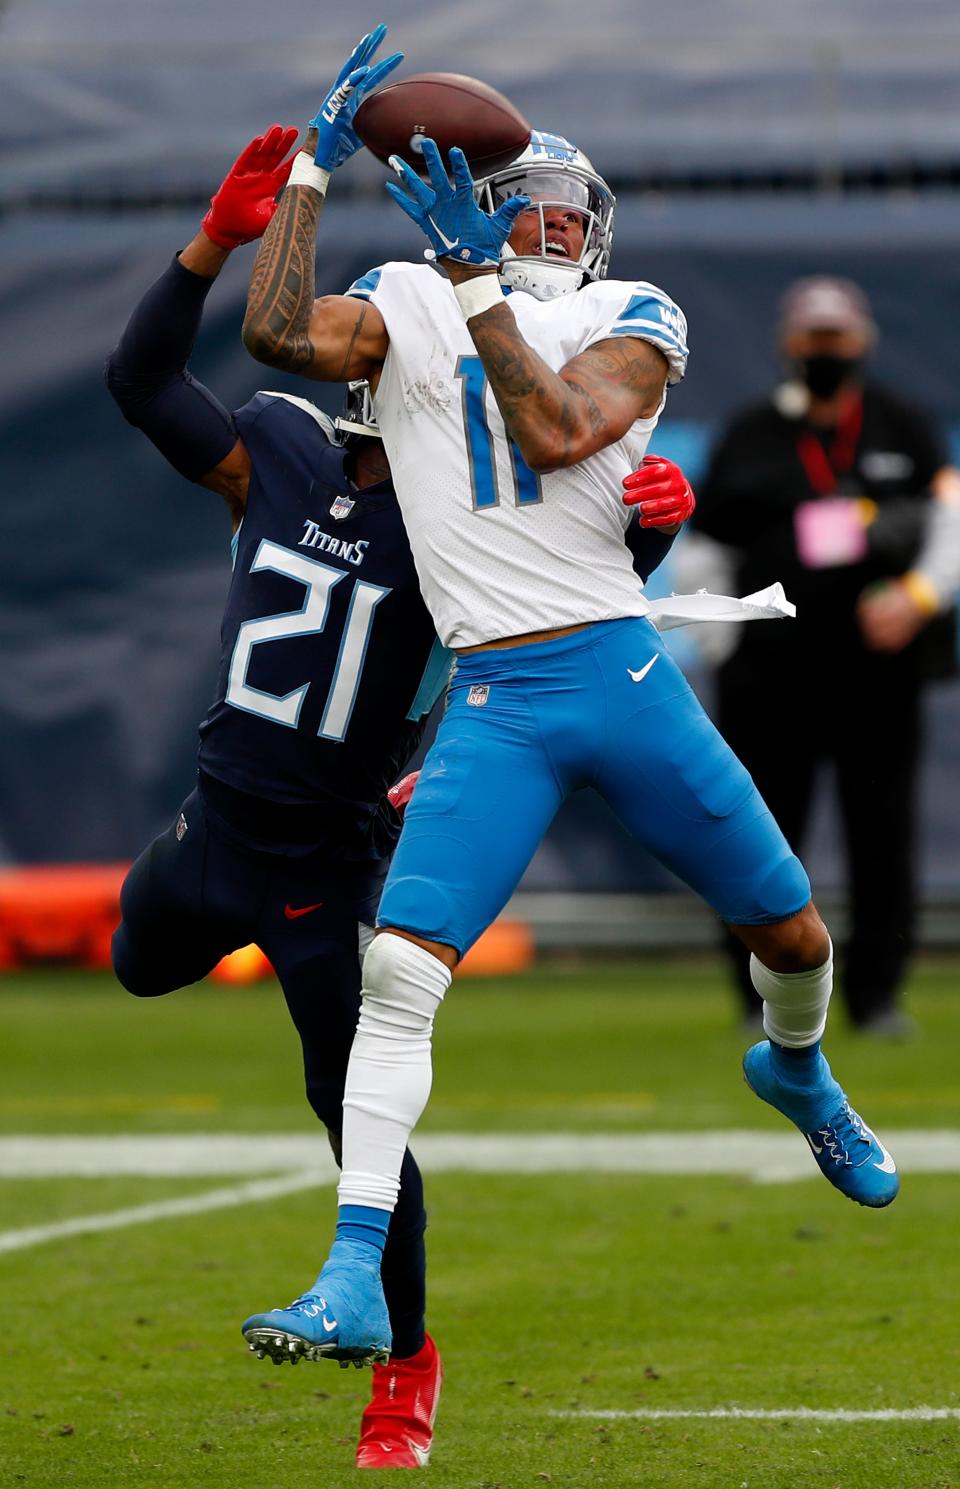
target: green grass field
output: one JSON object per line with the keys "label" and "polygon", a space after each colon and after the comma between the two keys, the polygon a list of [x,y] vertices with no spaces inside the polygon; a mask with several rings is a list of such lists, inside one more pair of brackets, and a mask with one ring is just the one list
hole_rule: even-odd
{"label": "green grass field", "polygon": [[[957,1489],[960,1484],[960,1174],[908,1174],[892,1209],[873,1214],[847,1203],[818,1176],[811,1160],[809,1181],[757,1185],[744,1178],[669,1174],[429,1173],[430,1322],[448,1368],[429,1480],[439,1489],[515,1489],[550,1484],[566,1489]],[[287,1301],[310,1282],[330,1237],[335,1196],[328,1185],[214,1211],[42,1239],[0,1253],[4,1326],[0,1343],[0,1484],[39,1486],[326,1489],[357,1483],[352,1447],[369,1377],[323,1364],[277,1370],[247,1353],[237,1327],[247,1312]],[[438,1021],[435,1088],[422,1133],[517,1134],[555,1133],[631,1134],[785,1128],[739,1080],[740,1038],[721,968],[709,960],[546,966],[521,979],[457,982]],[[102,976],[41,973],[0,979],[0,1038],[4,1052],[0,1134],[101,1139],[114,1135],[313,1134],[314,1122],[301,1096],[297,1044],[274,984],[238,989],[209,985],[139,1004]],[[915,974],[910,1001],[923,1035],[909,1046],[855,1040],[836,1016],[827,1051],[860,1109],[880,1129],[960,1129],[958,967],[930,962]],[[98,1170],[94,1176],[0,1178],[0,1238],[27,1227],[47,1227],[237,1185],[237,1176],[141,1177]],[[863,1421],[703,1417],[704,1411],[734,1407],[749,1411],[950,1409],[952,1417]],[[689,1417],[590,1416],[586,1413],[691,1412]]]}

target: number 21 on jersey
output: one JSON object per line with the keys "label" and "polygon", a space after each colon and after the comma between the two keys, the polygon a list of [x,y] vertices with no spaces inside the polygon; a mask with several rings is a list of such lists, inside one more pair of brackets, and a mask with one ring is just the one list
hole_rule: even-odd
{"label": "number 21 on jersey", "polygon": [[[500,496],[492,434],[488,423],[485,399],[487,380],[481,359],[476,355],[461,355],[458,359],[454,375],[462,381],[462,398],[474,511],[500,506]],[[541,478],[526,464],[516,443],[509,440],[515,504],[519,506],[531,505],[542,501]]]}
{"label": "number 21 on jersey", "polygon": [[[250,566],[250,573],[268,569],[296,580],[306,588],[302,609],[245,621],[240,625],[230,664],[226,698],[228,704],[294,729],[298,727],[301,707],[311,684],[309,680],[282,697],[253,687],[246,679],[254,646],[323,631],[326,622],[331,592],[336,584],[352,575],[263,539]],[[356,580],[318,734],[327,740],[344,740],[357,695],[361,671],[365,659],[376,607],[391,590]]]}

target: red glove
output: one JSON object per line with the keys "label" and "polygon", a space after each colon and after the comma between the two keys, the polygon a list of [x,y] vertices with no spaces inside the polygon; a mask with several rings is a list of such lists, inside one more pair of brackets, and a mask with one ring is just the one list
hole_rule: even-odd
{"label": "red glove", "polygon": [[255,137],[240,154],[211,201],[211,206],[201,225],[204,232],[215,244],[226,249],[232,249],[262,237],[276,209],[276,196],[286,182],[295,156],[283,159],[297,138],[298,130],[274,125],[264,135]]}
{"label": "red glove", "polygon": [[644,456],[640,467],[623,480],[624,492],[622,499],[626,505],[639,505],[639,525],[646,528],[680,525],[692,515],[696,505],[695,495],[681,469],[674,463],[662,457],[648,454]]}
{"label": "red glove", "polygon": [[387,791],[387,798],[403,821],[405,810],[413,794],[420,773],[419,770],[408,774]]}

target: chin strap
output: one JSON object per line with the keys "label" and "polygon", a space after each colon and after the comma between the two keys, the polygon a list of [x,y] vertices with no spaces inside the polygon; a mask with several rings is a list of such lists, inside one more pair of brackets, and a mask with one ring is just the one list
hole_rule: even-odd
{"label": "chin strap", "polygon": [[584,270],[578,265],[549,264],[540,259],[520,258],[514,255],[510,255],[502,261],[499,276],[502,283],[512,289],[528,293],[540,300],[545,301],[561,297],[580,289],[584,279]]}

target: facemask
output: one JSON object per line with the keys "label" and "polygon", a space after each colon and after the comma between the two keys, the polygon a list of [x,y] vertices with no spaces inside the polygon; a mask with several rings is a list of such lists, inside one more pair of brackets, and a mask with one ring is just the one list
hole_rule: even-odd
{"label": "facemask", "polygon": [[860,370],[861,362],[859,358],[848,358],[827,354],[820,354],[798,360],[796,369],[799,377],[815,398],[831,398],[843,384],[856,377]]}

